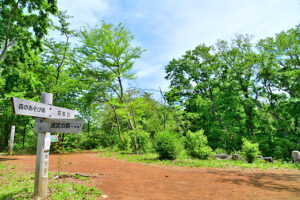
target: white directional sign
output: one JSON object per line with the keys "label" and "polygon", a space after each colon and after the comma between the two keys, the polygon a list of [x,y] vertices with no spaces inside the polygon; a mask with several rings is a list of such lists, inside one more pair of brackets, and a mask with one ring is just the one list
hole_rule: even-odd
{"label": "white directional sign", "polygon": [[37,102],[21,99],[15,97],[11,97],[12,101],[14,114],[24,115],[45,118],[69,119],[74,119],[75,117],[75,111],[73,110],[68,109],[64,108]]}
{"label": "white directional sign", "polygon": [[53,94],[49,93],[41,93],[41,103],[31,101],[14,97],[11,97],[13,110],[14,114],[24,115],[36,117],[35,121],[36,121],[34,129],[38,134],[36,157],[35,177],[34,186],[34,190],[33,199],[47,199],[47,193],[49,158],[49,153],[51,142],[51,138],[50,133],[80,133],[81,130],[85,121],[82,119],[74,119],[76,111],[68,109],[55,106],[52,105],[53,101]]}
{"label": "white directional sign", "polygon": [[62,133],[80,133],[81,130],[85,121],[84,119],[49,119],[37,118],[36,117],[34,130],[37,132],[43,132]]}

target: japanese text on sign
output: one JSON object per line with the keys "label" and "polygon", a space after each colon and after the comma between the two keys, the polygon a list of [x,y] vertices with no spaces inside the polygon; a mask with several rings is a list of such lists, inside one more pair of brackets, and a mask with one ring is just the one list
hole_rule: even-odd
{"label": "japanese text on sign", "polygon": [[77,128],[78,129],[82,127],[78,125],[70,125],[70,123],[51,123],[51,128],[63,128],[61,129],[66,128],[68,129],[69,128]]}
{"label": "japanese text on sign", "polygon": [[35,106],[24,104],[19,104],[18,107],[20,110],[27,110],[36,112],[40,112],[45,113],[45,108],[41,107]]}

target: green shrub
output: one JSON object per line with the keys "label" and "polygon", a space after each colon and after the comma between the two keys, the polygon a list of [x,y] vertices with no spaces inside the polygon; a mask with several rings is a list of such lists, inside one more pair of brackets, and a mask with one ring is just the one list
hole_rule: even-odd
{"label": "green shrub", "polygon": [[275,138],[274,141],[274,146],[275,146],[273,150],[274,152],[274,157],[277,159],[281,159],[286,161],[290,161],[291,159],[291,154],[293,150],[297,150],[300,149],[300,143],[295,142],[291,139],[293,138]]}
{"label": "green shrub", "polygon": [[131,145],[132,149],[135,149],[135,141],[134,143],[135,137],[138,147],[137,152],[141,153],[145,153],[150,151],[152,148],[152,144],[151,140],[150,135],[149,133],[141,130],[136,133],[131,132]]}
{"label": "green shrub", "polygon": [[247,161],[248,163],[252,163],[257,157],[260,153],[259,148],[259,144],[257,143],[252,143],[246,139],[243,139],[242,149],[241,152],[244,157]]}
{"label": "green shrub", "polygon": [[217,148],[213,151],[217,154],[227,154],[226,150],[225,150],[221,148]]}
{"label": "green shrub", "polygon": [[212,149],[207,145],[207,138],[204,134],[204,132],[205,131],[201,130],[194,133],[189,131],[186,137],[186,147],[188,154],[194,158],[203,159],[208,159],[213,153]]}
{"label": "green shrub", "polygon": [[[80,141],[79,145],[81,149],[85,149],[87,150],[96,148],[100,146],[101,144],[102,138],[104,135],[108,135],[103,132],[99,131],[94,131],[88,134],[85,133],[81,134],[82,139]],[[103,140],[106,141],[108,140]]]}
{"label": "green shrub", "polygon": [[80,147],[83,149],[87,150],[96,148],[99,144],[99,142],[94,138],[89,137],[85,137],[85,139],[84,137],[80,143]]}
{"label": "green shrub", "polygon": [[154,141],[154,145],[155,151],[159,154],[159,158],[162,159],[168,159],[172,160],[176,159],[179,153],[180,149],[180,142],[176,135],[176,134],[168,132],[160,132],[155,135]]}
{"label": "green shrub", "polygon": [[115,136],[115,141],[114,141],[115,143],[114,148],[120,150],[125,150],[123,151],[131,150],[131,138],[129,134],[125,132],[123,133],[125,134],[122,134],[123,143],[120,139],[118,135],[117,138]]}

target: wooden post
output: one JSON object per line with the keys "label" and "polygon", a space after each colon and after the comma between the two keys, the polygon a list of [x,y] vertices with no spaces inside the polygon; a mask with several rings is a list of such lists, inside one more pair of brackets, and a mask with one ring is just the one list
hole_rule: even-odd
{"label": "wooden post", "polygon": [[[34,193],[34,199],[37,200],[42,199],[46,199],[48,190],[47,186],[48,180],[48,171],[49,161],[50,139],[50,134],[49,132],[45,132],[43,133],[38,133],[37,149],[36,154],[36,165],[35,172]],[[41,103],[52,105],[53,101],[53,94],[49,93],[42,93],[41,98]]]}
{"label": "wooden post", "polygon": [[12,155],[13,151],[14,140],[15,130],[15,126],[11,126],[11,133],[9,145],[8,152],[9,155]]}

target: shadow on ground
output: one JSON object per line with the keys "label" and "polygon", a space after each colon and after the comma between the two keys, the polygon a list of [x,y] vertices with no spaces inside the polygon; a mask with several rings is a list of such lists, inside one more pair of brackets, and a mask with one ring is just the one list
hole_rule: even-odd
{"label": "shadow on ground", "polygon": [[[0,162],[14,160],[19,160],[15,158],[13,158],[3,157],[5,158],[0,157]],[[0,200],[1,200],[1,199],[0,198]]]}
{"label": "shadow on ground", "polygon": [[[265,173],[264,172],[258,173],[246,173],[244,174],[231,171],[232,175],[241,177],[239,178],[222,178],[217,181],[224,183],[229,183],[239,185],[244,184],[264,190],[269,190],[281,192],[282,191],[288,191],[295,194],[300,195],[300,185],[296,184],[299,183],[300,179],[300,174],[287,174]],[[287,183],[288,181],[288,184],[284,184],[280,183],[281,181]],[[219,173],[220,176],[223,173]]]}

